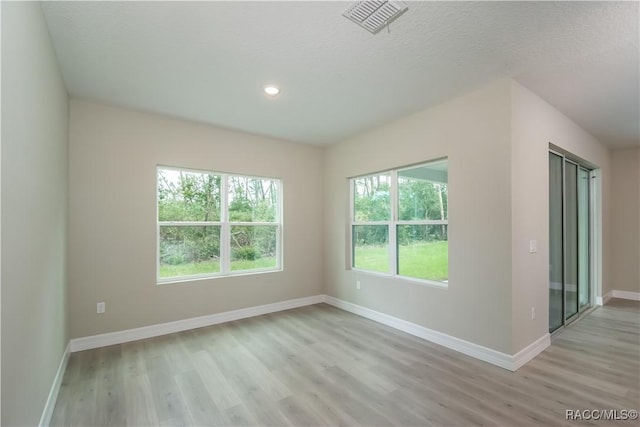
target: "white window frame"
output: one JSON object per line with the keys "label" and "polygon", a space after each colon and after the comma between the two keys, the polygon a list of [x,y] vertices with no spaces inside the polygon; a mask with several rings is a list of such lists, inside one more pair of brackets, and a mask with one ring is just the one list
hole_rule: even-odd
{"label": "white window frame", "polygon": [[[449,283],[400,275],[398,271],[397,234],[397,226],[402,225],[447,225],[447,235],[449,235],[449,209],[447,204],[447,218],[443,220],[398,220],[398,172],[444,162],[449,163],[448,157],[420,163],[363,175],[354,176],[349,179],[349,241],[348,262],[349,270],[375,275],[398,278],[403,280],[447,288]],[[390,179],[389,197],[391,214],[388,221],[355,221],[355,195],[354,186],[357,179],[375,176],[389,173]],[[354,226],[372,226],[385,224],[388,228],[389,262],[388,271],[383,272],[354,267],[355,257],[354,253],[353,234]]]}
{"label": "white window frame", "polygon": [[[224,277],[229,277],[283,271],[282,241],[283,231],[283,201],[282,180],[278,178],[220,172],[163,165],[156,165],[156,284],[163,284]],[[158,178],[160,169],[221,176],[220,200],[221,208],[220,221],[159,221]],[[220,272],[160,278],[160,229],[164,226],[220,226],[220,250],[219,260]],[[275,181],[277,194],[276,211],[276,220],[272,222],[242,222],[229,220],[228,191],[228,183],[230,177],[236,177],[252,179],[262,179]],[[231,230],[232,226],[276,226],[276,266],[272,267],[240,270],[231,271]]]}

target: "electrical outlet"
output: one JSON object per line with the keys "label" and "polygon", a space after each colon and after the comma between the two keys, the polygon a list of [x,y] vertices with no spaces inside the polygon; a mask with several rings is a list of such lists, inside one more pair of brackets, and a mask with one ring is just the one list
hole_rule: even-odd
{"label": "electrical outlet", "polygon": [[102,314],[105,313],[106,309],[106,303],[104,302],[98,302],[96,311],[98,314]]}
{"label": "electrical outlet", "polygon": [[534,320],[535,318],[535,307],[531,307],[531,319]]}
{"label": "electrical outlet", "polygon": [[361,283],[358,279],[358,281],[356,281],[356,289],[359,290],[361,289]]}

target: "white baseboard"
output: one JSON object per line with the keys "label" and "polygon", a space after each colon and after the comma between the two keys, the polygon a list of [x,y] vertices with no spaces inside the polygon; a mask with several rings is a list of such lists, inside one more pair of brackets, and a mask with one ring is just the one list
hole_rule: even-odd
{"label": "white baseboard", "polygon": [[159,336],[261,315],[324,302],[339,308],[397,329],[508,370],[514,371],[518,369],[550,345],[550,335],[546,334],[514,355],[507,354],[418,325],[414,323],[327,295],[317,295],[309,297],[285,301],[182,320],[121,331],[80,338],[72,339],[64,361],[65,365],[68,358],[68,352],[75,352]]}
{"label": "white baseboard", "polygon": [[514,355],[510,356],[513,360],[513,369],[509,370],[515,371],[524,365],[546,349],[551,343],[551,337],[549,333],[546,333],[537,340],[530,344],[526,347]]}
{"label": "white baseboard", "polygon": [[50,425],[51,419],[53,414],[63,378],[66,369],[70,354],[70,345],[68,344],[64,352],[51,388],[42,414],[39,423],[39,427],[46,427]]}
{"label": "white baseboard", "polygon": [[550,345],[550,335],[546,334],[513,356],[433,330],[399,318],[392,316],[327,295],[324,302],[339,308],[386,325],[467,355],[511,371],[515,371]]}
{"label": "white baseboard", "polygon": [[597,296],[596,299],[596,305],[598,306],[602,306],[606,304],[612,297],[612,291],[611,291],[609,292],[608,292],[601,297]]}
{"label": "white baseboard", "polygon": [[608,291],[604,296],[600,297],[596,297],[596,305],[601,306],[606,305],[608,301],[612,298],[618,298],[636,301],[640,301],[640,293],[636,292],[625,291],[617,290]]}
{"label": "white baseboard", "polygon": [[617,290],[613,290],[612,292],[611,290],[612,297],[636,301],[640,301],[640,293],[638,292],[634,292]]}
{"label": "white baseboard", "polygon": [[324,302],[324,294],[302,298],[219,313],[193,318],[181,320],[126,330],[74,339],[70,340],[70,352],[75,352],[154,337],[212,325],[261,315]]}

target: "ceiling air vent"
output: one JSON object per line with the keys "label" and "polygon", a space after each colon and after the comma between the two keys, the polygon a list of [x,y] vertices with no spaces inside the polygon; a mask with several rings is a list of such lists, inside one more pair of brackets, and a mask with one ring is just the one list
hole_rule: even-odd
{"label": "ceiling air vent", "polygon": [[375,34],[403,13],[407,9],[407,5],[400,1],[376,0],[355,1],[342,15],[349,19],[367,30],[373,34]]}

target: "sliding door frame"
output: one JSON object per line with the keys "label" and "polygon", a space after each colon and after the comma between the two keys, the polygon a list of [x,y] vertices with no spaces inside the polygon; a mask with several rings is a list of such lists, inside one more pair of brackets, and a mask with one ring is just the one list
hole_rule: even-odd
{"label": "sliding door frame", "polygon": [[[563,155],[562,170],[563,194],[563,234],[562,238],[563,266],[563,325],[566,326],[579,318],[579,266],[578,253],[579,249],[578,226],[579,213],[578,204],[578,172],[581,168],[579,163]],[[567,264],[569,258],[568,253],[569,251],[568,246],[574,242],[568,242],[567,197],[567,163],[574,165],[576,169],[575,201],[576,207],[575,216],[574,220],[576,229],[575,250],[576,263],[575,270],[576,302],[575,313],[567,317],[567,309],[568,305],[566,287],[568,283],[568,271],[569,267]]]}
{"label": "sliding door frame", "polygon": [[[593,298],[594,292],[594,277],[593,275],[595,260],[593,251],[595,230],[592,211],[593,193],[594,181],[596,177],[593,170],[588,168],[584,165],[580,163],[578,171],[578,179],[582,171],[586,172],[587,178],[587,183],[586,200],[587,206],[585,214],[587,215],[586,219],[587,223],[587,239],[586,246],[588,262],[588,281],[587,290],[588,294],[586,303],[583,306],[580,301],[580,292],[578,295],[578,310],[579,314],[584,312],[594,306],[594,302]],[[580,209],[578,206],[578,241],[580,246]],[[578,288],[580,285],[580,274],[578,277]],[[580,203],[580,194],[578,196],[578,203]],[[578,191],[580,192],[580,185],[578,185]],[[580,251],[577,256],[580,257]]]}
{"label": "sliding door frame", "polygon": [[[600,239],[599,230],[599,225],[601,221],[599,214],[600,210],[596,203],[599,203],[598,192],[599,170],[569,154],[561,150],[555,149],[550,145],[549,153],[561,157],[562,185],[562,251],[562,324],[549,332],[553,333],[558,332],[568,325],[577,320],[588,310],[595,306],[596,285],[601,284],[601,280],[599,276],[601,261],[597,243]],[[576,312],[570,316],[566,318],[567,296],[566,288],[567,282],[567,214],[566,197],[567,193],[566,182],[566,163],[570,163],[576,166],[576,222],[577,232],[576,239],[577,243],[576,254],[578,264],[576,280]],[[587,218],[588,224],[587,250],[588,256],[588,302],[581,308],[580,299],[580,281],[579,248],[581,244],[579,231],[580,223],[579,193],[580,181],[580,170],[587,172],[588,180]]]}

